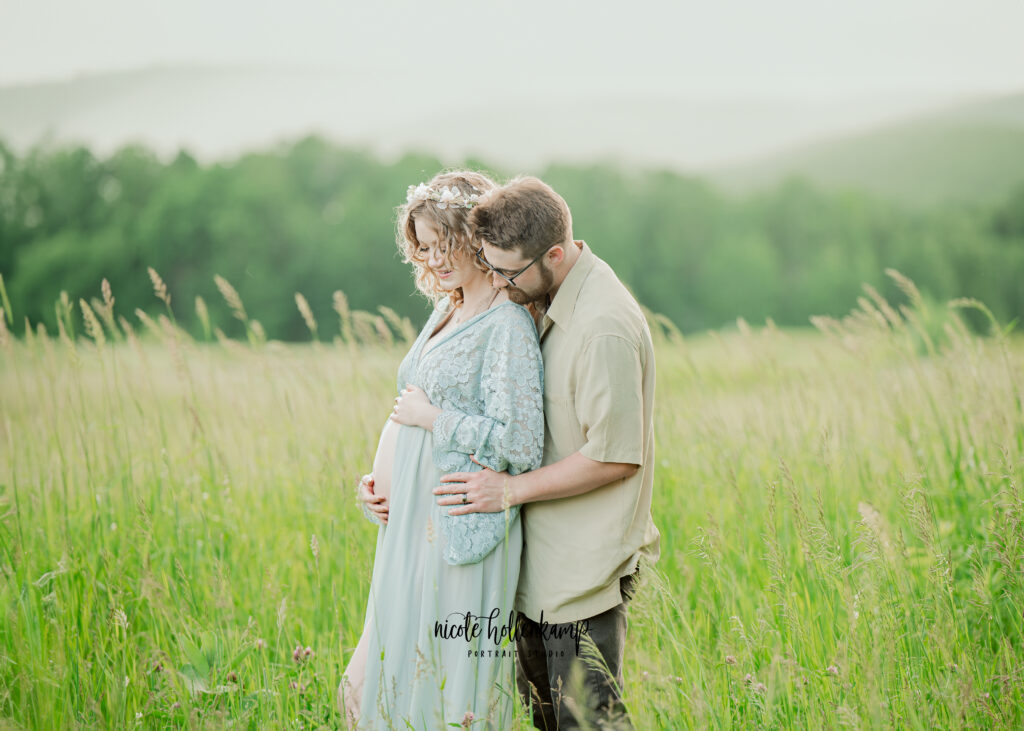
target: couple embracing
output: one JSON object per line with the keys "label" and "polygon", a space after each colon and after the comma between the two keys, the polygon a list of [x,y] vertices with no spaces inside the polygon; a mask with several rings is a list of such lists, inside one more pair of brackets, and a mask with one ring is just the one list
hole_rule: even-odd
{"label": "couple embracing", "polygon": [[509,728],[517,692],[539,729],[632,728],[621,695],[628,604],[636,590],[641,560],[654,562],[659,556],[659,534],[652,521],[654,357],[649,329],[639,306],[608,265],[573,235],[569,206],[552,188],[536,178],[520,177],[501,187],[477,172],[446,172],[410,190],[399,215],[399,247],[414,269],[417,286],[436,306],[399,368],[395,405],[382,430],[372,472],[361,480],[358,493],[367,517],[380,524],[363,633],[339,686],[339,700],[351,728]]}

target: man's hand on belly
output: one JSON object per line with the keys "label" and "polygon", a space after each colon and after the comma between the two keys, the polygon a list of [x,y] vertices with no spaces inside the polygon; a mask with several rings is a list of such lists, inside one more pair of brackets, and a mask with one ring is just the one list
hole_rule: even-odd
{"label": "man's hand on belly", "polygon": [[[485,466],[480,472],[459,472],[447,474],[441,477],[442,486],[434,488],[433,493],[439,497],[437,503],[441,506],[456,506],[448,512],[451,516],[470,513],[491,512],[499,512],[514,504],[509,488],[510,478],[507,472],[496,472]],[[470,457],[475,463],[480,464],[474,457]]]}

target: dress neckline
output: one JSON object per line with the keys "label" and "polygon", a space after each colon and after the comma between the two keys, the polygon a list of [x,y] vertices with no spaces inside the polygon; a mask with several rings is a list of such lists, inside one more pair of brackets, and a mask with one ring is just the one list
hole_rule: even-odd
{"label": "dress neckline", "polygon": [[428,350],[426,347],[430,339],[428,335],[421,344],[420,350],[417,356],[417,365],[419,365],[425,357],[434,352],[446,342],[465,330],[468,326],[490,313],[497,310],[506,305],[516,305],[510,300],[506,300],[484,310],[471,318],[467,320],[445,335],[436,340]]}

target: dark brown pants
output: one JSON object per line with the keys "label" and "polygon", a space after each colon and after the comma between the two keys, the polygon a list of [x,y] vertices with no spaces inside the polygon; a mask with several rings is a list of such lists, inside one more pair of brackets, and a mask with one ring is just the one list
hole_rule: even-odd
{"label": "dark brown pants", "polygon": [[[534,727],[543,731],[561,731],[590,727],[600,729],[633,729],[620,693],[623,684],[622,665],[627,625],[627,605],[635,593],[639,575],[639,567],[634,574],[620,578],[621,603],[604,612],[577,623],[548,624],[545,628],[520,613],[516,646],[516,678],[519,694],[524,704],[531,708]],[[595,645],[601,659],[588,658],[588,645],[592,651]]]}

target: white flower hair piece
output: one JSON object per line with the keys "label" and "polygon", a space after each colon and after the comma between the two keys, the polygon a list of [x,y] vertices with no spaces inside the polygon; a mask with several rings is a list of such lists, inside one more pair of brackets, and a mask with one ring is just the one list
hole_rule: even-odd
{"label": "white flower hair piece", "polygon": [[481,194],[465,194],[457,187],[444,186],[438,189],[431,188],[423,182],[416,186],[410,185],[407,192],[407,203],[410,204],[417,201],[424,201],[429,200],[434,201],[439,209],[454,208],[464,208],[471,209],[481,201]]}

